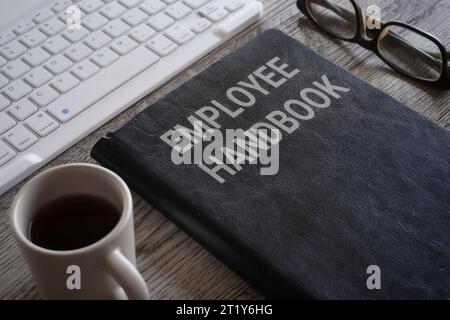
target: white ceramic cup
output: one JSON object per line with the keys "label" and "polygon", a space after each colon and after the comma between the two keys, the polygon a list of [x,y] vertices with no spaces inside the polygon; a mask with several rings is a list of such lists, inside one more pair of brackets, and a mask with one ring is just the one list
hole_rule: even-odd
{"label": "white ceramic cup", "polygon": [[[15,198],[10,211],[11,226],[20,249],[30,269],[41,295],[45,299],[148,299],[148,291],[144,280],[136,268],[133,213],[133,207],[131,193],[124,181],[116,174],[102,167],[90,164],[69,164],[50,169],[32,178],[19,192]],[[73,195],[86,194],[101,197],[109,201],[121,210],[121,216],[118,223],[109,234],[91,245],[76,250],[56,251],[43,248],[36,245],[29,240],[29,228],[36,211],[44,205],[56,199],[73,194]],[[69,277],[74,274],[71,266],[79,267],[79,285],[75,288],[69,285]]]}

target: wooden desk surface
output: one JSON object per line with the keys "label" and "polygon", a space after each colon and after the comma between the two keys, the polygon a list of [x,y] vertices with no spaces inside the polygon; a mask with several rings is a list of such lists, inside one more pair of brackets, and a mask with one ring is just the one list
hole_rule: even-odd
{"label": "wooden desk surface", "polygon": [[[107,124],[65,152],[40,171],[61,164],[79,162],[94,162],[89,156],[90,149],[103,134],[125,122],[149,104],[154,102],[194,76],[225,55],[266,29],[275,28],[282,30],[338,64],[436,122],[450,129],[450,93],[423,86],[393,71],[373,54],[356,45],[342,42],[321,32],[297,10],[294,0],[262,0],[265,7],[264,17],[256,24],[199,61],[190,68]],[[152,299],[257,299],[262,297],[237,275],[225,266],[138,196],[134,194],[134,200],[138,267],[146,280]],[[21,183],[0,198],[0,299],[39,299],[39,294],[28,270],[18,250],[9,228],[7,211],[15,194],[24,183]],[[375,4],[381,7],[382,21],[399,20],[413,24],[439,37],[450,50],[450,0],[359,0],[364,9],[370,4]]]}

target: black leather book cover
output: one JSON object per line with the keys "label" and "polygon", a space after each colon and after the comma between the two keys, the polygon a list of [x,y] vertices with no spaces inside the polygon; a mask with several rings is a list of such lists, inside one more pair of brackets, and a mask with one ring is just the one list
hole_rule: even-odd
{"label": "black leather book cover", "polygon": [[[355,77],[281,32],[270,29],[212,66],[139,114],[127,124],[103,138],[92,150],[93,157],[122,176],[133,189],[269,298],[356,299],[416,299],[430,298],[447,299],[450,295],[450,133],[387,95]],[[241,129],[248,133],[251,128],[267,128],[266,133],[281,138],[268,149],[256,149],[257,155],[251,160],[250,147],[243,162],[220,162],[219,152],[207,152],[209,144],[219,145],[219,133],[225,143],[228,131]],[[214,134],[214,138],[205,139],[206,132]]]}

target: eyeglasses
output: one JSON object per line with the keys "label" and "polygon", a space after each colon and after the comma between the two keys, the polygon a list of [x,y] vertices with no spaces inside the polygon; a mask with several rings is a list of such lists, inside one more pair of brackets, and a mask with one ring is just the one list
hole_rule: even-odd
{"label": "eyeglasses", "polygon": [[302,12],[324,31],[340,39],[358,44],[365,48],[374,52],[386,63],[394,69],[421,82],[434,85],[446,90],[450,90],[450,68],[448,64],[449,53],[440,40],[428,33],[405,23],[394,21],[386,23],[376,21],[381,27],[370,31],[367,27],[367,20],[372,18],[365,15],[354,0],[298,0],[297,5]]}

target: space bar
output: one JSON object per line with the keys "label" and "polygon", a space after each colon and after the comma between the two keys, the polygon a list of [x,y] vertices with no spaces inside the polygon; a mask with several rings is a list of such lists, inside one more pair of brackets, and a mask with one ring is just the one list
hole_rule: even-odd
{"label": "space bar", "polygon": [[118,60],[98,73],[82,83],[77,87],[59,98],[48,106],[47,110],[61,122],[66,122],[74,117],[102,98],[158,61],[160,58],[144,47],[139,47]]}

